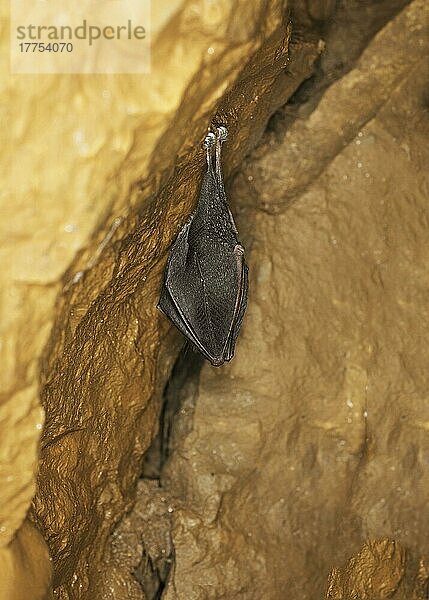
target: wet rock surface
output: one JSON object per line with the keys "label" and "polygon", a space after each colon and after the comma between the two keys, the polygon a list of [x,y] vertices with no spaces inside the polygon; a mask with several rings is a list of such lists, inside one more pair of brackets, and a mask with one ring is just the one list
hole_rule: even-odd
{"label": "wet rock surface", "polygon": [[[279,143],[272,133],[247,161],[229,190],[243,223],[252,223],[247,230],[251,278],[249,308],[234,362],[220,370],[203,366],[197,392],[184,400],[176,419],[181,434],[161,475],[162,486],[182,503],[173,513],[175,566],[164,598],[235,598],[323,598],[329,569],[359,550],[365,539],[392,538],[416,555],[428,556],[426,532],[429,481],[425,466],[428,449],[426,431],[429,416],[426,399],[427,277],[427,208],[429,155],[424,145],[429,131],[427,97],[429,36],[427,4],[415,1],[378,34],[349,73],[329,88],[310,117],[297,118]],[[384,585],[382,572],[378,596],[367,587],[374,574],[365,575],[357,598],[401,597],[389,578]]]}
{"label": "wet rock surface", "polygon": [[[46,418],[41,445],[36,494],[31,517],[47,541],[54,563],[54,589],[58,598],[105,598],[107,579],[111,596],[129,598],[129,589],[135,589],[135,580],[120,562],[111,560],[112,530],[133,504],[143,456],[157,430],[162,392],[181,342],[156,307],[168,247],[195,203],[205,156],[201,144],[209,124],[226,123],[233,140],[225,157],[229,174],[259,139],[271,114],[293,94],[303,79],[309,75],[321,49],[314,36],[290,45],[291,28],[281,2],[274,2],[268,7],[254,5],[250,14],[244,5],[225,5],[216,18],[232,24],[234,28],[216,27],[216,42],[201,65],[201,51],[207,52],[207,27],[214,27],[213,15],[203,12],[192,17],[192,7],[184,6],[160,32],[154,47],[153,68],[161,80],[167,74],[161,59],[168,56],[168,69],[177,57],[171,55],[169,27],[179,27],[182,37],[174,42],[185,51],[193,31],[192,62],[181,65],[181,78],[170,108],[178,117],[162,120],[150,138],[152,146],[139,166],[141,144],[146,141],[144,127],[152,106],[159,108],[159,97],[152,98],[136,131],[132,149],[126,156],[126,172],[119,172],[114,185],[123,185],[122,192],[109,190],[110,203],[94,237],[87,243],[68,270],[56,307],[56,317],[42,363],[41,396]],[[300,75],[289,76],[284,69],[293,54]]]}
{"label": "wet rock surface", "polygon": [[367,542],[356,555],[349,559],[344,567],[333,569],[330,575],[326,600],[376,600],[386,598],[394,598],[398,600],[426,600],[428,596],[429,570],[427,560],[413,556],[411,552],[406,552],[402,546],[394,541],[386,539]]}
{"label": "wet rock surface", "polygon": [[[335,598],[425,598],[427,555],[427,383],[425,341],[427,337],[427,177],[429,12],[424,0],[405,1],[356,3],[322,1],[278,2],[196,4],[190,2],[158,3],[155,11],[152,78],[28,78],[6,77],[1,92],[10,107],[11,141],[3,146],[23,158],[4,173],[6,197],[2,319],[9,343],[2,346],[4,391],[0,406],[2,465],[0,552],[3,566],[0,600],[19,600],[31,580],[30,600],[53,596],[62,600],[218,599]],[[230,134],[222,156],[229,195],[252,271],[249,308],[234,362],[216,371],[186,351],[173,368],[183,340],[155,308],[168,248],[195,204],[205,159],[201,143],[209,125],[227,124]],[[30,523],[25,518],[35,488],[37,482]]]}

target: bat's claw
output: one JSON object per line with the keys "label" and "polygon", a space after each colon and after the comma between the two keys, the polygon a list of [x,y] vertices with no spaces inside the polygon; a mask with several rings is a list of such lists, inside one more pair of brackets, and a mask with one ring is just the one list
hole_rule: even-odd
{"label": "bat's claw", "polygon": [[211,148],[214,144],[216,140],[216,137],[214,133],[210,132],[209,132],[205,138],[204,141],[204,148],[207,149]]}
{"label": "bat's claw", "polygon": [[205,137],[203,146],[207,150],[213,147],[217,141],[223,143],[227,139],[228,133],[228,129],[224,126],[220,126],[216,128],[216,133],[210,132]]}
{"label": "bat's claw", "polygon": [[225,141],[227,139],[228,133],[228,129],[224,126],[219,126],[217,129],[217,135],[221,143]]}

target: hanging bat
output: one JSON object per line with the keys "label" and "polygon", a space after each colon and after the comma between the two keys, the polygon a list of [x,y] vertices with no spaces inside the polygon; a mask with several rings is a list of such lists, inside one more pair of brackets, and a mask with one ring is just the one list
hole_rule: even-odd
{"label": "hanging bat", "polygon": [[238,240],[238,233],[226,199],[221,169],[221,146],[227,136],[227,128],[219,127],[216,132],[207,134],[204,144],[207,160],[207,170],[204,176],[196,209],[179,233],[172,246],[164,277],[164,282],[158,306],[195,347],[216,367],[232,359],[239,331],[247,305],[248,287],[248,269],[244,257],[244,249]]}

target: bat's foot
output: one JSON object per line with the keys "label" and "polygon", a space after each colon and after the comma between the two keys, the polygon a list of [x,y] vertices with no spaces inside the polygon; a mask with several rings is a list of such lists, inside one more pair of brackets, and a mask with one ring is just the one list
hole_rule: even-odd
{"label": "bat's foot", "polygon": [[227,139],[228,131],[226,127],[222,125],[216,128],[216,133],[215,138],[216,142],[215,153],[215,167],[216,175],[221,186],[223,186],[222,180],[221,165],[221,149],[223,142]]}
{"label": "bat's foot", "polygon": [[206,150],[210,149],[214,146],[216,142],[220,142],[221,144],[227,139],[228,135],[228,129],[224,126],[220,126],[216,128],[216,133],[210,132],[205,137],[203,145]]}
{"label": "bat's foot", "polygon": [[206,149],[210,149],[214,144],[216,140],[216,137],[214,133],[210,132],[209,132],[205,138],[204,141],[204,148]]}
{"label": "bat's foot", "polygon": [[228,129],[224,126],[219,126],[217,129],[217,136],[221,143],[222,143],[227,139],[228,133]]}

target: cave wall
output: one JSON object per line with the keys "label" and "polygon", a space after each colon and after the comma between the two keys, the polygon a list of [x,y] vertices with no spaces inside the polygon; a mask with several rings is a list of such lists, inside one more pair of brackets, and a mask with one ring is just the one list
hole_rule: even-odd
{"label": "cave wall", "polygon": [[[42,598],[51,580],[57,598],[143,597],[132,575],[109,562],[109,537],[117,521],[133,503],[142,457],[157,429],[161,392],[181,342],[155,307],[168,247],[194,205],[204,156],[200,145],[211,121],[227,123],[234,143],[229,146],[228,171],[232,171],[260,137],[272,112],[284,103],[309,72],[320,50],[314,38],[294,45],[299,74],[286,79],[285,68],[289,60],[290,27],[283,1],[251,3],[158,2],[152,19],[152,72],[149,76],[7,75],[2,80],[2,97],[10,127],[3,131],[4,216],[2,309],[3,332],[8,342],[2,345],[4,387],[1,404],[3,473],[5,485],[1,489],[1,551],[5,558],[3,596],[21,598],[16,581],[29,582],[29,597]],[[7,57],[7,28],[3,28],[1,41]],[[29,521],[24,521],[35,492]],[[9,66],[5,58],[1,69],[7,74]],[[9,18],[7,6],[2,8],[5,21]],[[36,569],[35,556],[44,557]],[[52,556],[53,574],[46,554]]]}
{"label": "cave wall", "polygon": [[[169,530],[175,554],[164,598],[280,598],[286,585],[293,598],[322,597],[331,567],[330,598],[354,586],[348,556],[358,555],[365,537],[392,536],[417,558],[427,552],[422,525],[426,515],[424,330],[425,224],[427,109],[427,5],[416,0],[378,34],[354,65],[368,39],[401,7],[401,1],[377,3],[377,15],[351,5],[360,33],[350,43],[349,63],[338,60],[349,41],[323,26],[336,7],[332,2],[287,3],[279,1],[237,2],[157,2],[152,21],[152,74],[145,76],[9,75],[7,26],[0,33],[2,118],[11,126],[2,129],[2,345],[0,540],[0,600],[58,599],[118,600],[150,597],[146,565],[139,564],[138,552],[165,550],[158,538]],[[161,486],[139,479],[143,457],[158,430],[163,391],[183,340],[155,308],[168,247],[195,204],[204,158],[200,145],[210,124],[227,123],[230,134],[223,156],[230,197],[247,247],[252,276],[249,310],[234,362],[216,372],[206,365],[177,419],[171,458],[161,476]],[[340,1],[336,24],[337,33],[353,25]],[[262,144],[254,151],[272,114],[290,98],[291,102],[277,114]],[[336,63],[328,51],[316,62],[327,43],[339,47]],[[9,8],[1,6],[5,23]]]}
{"label": "cave wall", "polygon": [[[427,522],[429,497],[427,372],[428,304],[428,151],[429,117],[427,101],[429,36],[428,4],[413,2],[376,35],[350,71],[327,89],[309,116],[304,107],[284,133],[274,128],[245,162],[231,186],[230,196],[239,208],[239,227],[247,231],[250,274],[249,306],[234,360],[220,371],[204,364],[197,388],[183,398],[183,407],[176,416],[178,434],[160,480],[173,502],[173,540],[176,563],[165,596],[168,600],[220,598],[322,599],[331,565],[341,565],[352,555],[351,564],[331,574],[328,598],[426,598],[427,572],[412,565],[428,558]],[[409,584],[404,580],[406,556],[409,563]],[[361,550],[366,539],[374,541]]]}

